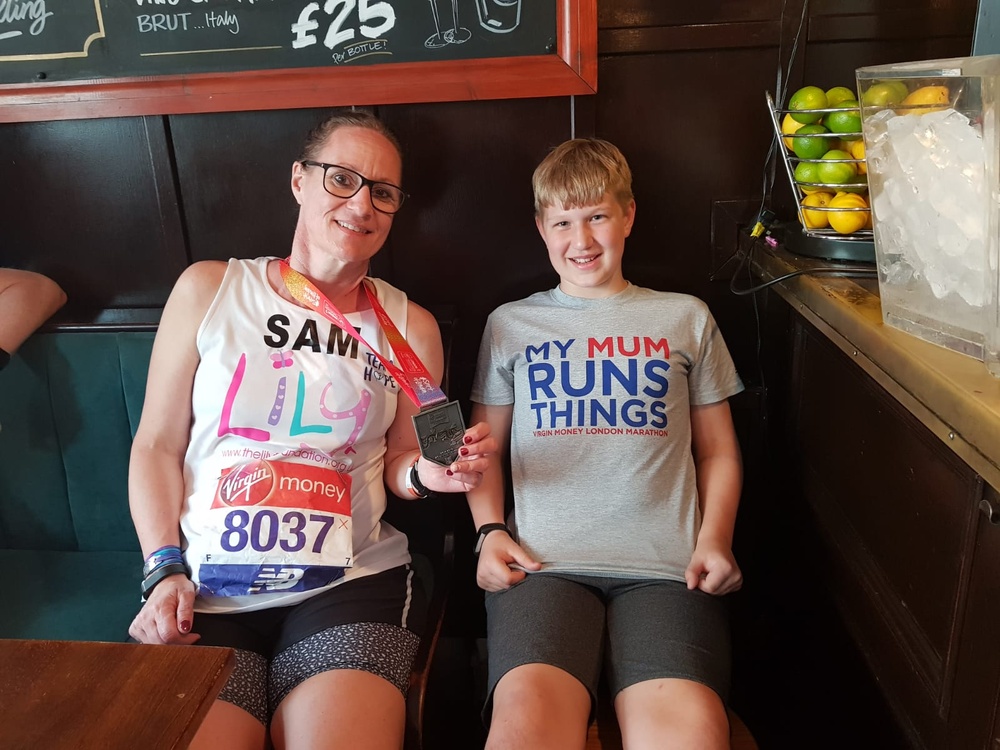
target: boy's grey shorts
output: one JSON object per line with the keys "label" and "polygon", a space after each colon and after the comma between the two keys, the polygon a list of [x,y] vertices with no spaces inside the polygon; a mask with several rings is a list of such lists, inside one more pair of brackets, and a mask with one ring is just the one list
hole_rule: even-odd
{"label": "boy's grey shorts", "polygon": [[591,694],[592,718],[596,707],[598,682],[603,667],[612,698],[625,687],[658,678],[683,678],[706,684],[726,700],[730,683],[730,642],[727,601],[697,590],[689,591],[684,582],[542,572],[531,574],[508,590],[486,593],[489,666],[488,691],[483,712],[484,722],[489,723],[495,686],[508,671],[524,664],[543,663],[563,669],[581,682]]}

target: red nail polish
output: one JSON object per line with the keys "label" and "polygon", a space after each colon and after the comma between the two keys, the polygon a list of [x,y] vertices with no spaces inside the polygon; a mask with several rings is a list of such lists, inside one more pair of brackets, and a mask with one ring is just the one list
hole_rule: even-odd
{"label": "red nail polish", "polygon": [[186,633],[190,631],[191,625],[190,621],[186,620],[180,623],[180,628],[181,632]]}
{"label": "red nail polish", "polygon": [[465,456],[469,454],[469,450],[467,448],[463,447],[459,451],[461,455]]}
{"label": "red nail polish", "polygon": [[469,436],[465,436],[464,439],[464,443],[467,444],[471,443],[472,442],[472,438]]}
{"label": "red nail polish", "polygon": [[446,474],[449,476],[453,476],[454,472],[452,470],[448,469],[447,471],[446,469]]}

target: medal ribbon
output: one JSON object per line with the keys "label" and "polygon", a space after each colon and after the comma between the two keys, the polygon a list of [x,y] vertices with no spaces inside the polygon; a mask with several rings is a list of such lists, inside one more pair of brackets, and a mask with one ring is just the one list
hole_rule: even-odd
{"label": "medal ribbon", "polygon": [[379,302],[367,278],[363,283],[365,293],[393,351],[399,360],[399,366],[389,360],[367,342],[325,295],[310,280],[290,266],[286,260],[279,260],[279,268],[281,277],[288,291],[298,302],[321,315],[356,339],[374,354],[396,380],[402,389],[418,408],[422,410],[447,400],[447,396],[439,386],[435,385],[429,372],[400,332]]}

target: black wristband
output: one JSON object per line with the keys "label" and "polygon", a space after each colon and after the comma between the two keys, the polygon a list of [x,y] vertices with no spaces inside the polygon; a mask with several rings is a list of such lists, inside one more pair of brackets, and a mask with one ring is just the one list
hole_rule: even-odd
{"label": "black wristband", "polygon": [[419,457],[411,466],[407,474],[406,480],[407,489],[418,498],[427,498],[431,493],[421,481],[419,477],[418,468]]}
{"label": "black wristband", "polygon": [[5,366],[10,362],[11,356],[8,352],[1,348],[0,349],[0,370],[4,369]]}
{"label": "black wristband", "polygon": [[493,531],[501,530],[506,532],[510,536],[512,536],[509,529],[505,523],[487,523],[480,527],[477,532],[477,539],[474,550],[474,554],[477,555],[480,553],[481,549],[487,535]]}
{"label": "black wristband", "polygon": [[153,570],[141,583],[141,590],[142,600],[146,601],[150,592],[163,580],[168,577],[177,574],[182,574],[189,577],[189,571],[186,565],[182,563],[169,563]]}

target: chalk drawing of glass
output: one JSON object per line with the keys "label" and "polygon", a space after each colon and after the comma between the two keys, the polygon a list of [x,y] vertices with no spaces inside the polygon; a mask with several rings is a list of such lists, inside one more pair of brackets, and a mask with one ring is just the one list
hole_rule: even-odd
{"label": "chalk drawing of glass", "polygon": [[439,6],[444,4],[443,0],[429,0],[435,27],[435,33],[424,42],[426,48],[439,48],[451,44],[461,44],[471,39],[471,31],[461,26],[459,22],[458,11],[458,0],[450,0],[451,8],[451,28],[442,30]]}
{"label": "chalk drawing of glass", "polygon": [[481,26],[487,30],[496,33],[508,33],[516,29],[519,25],[521,13],[521,0],[476,0],[477,8]]}

